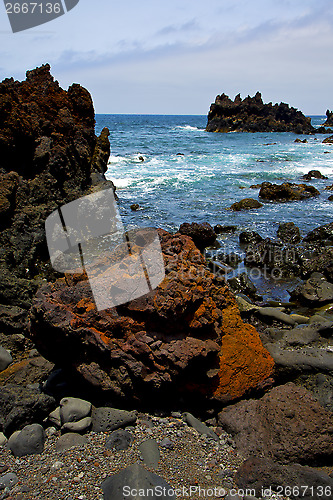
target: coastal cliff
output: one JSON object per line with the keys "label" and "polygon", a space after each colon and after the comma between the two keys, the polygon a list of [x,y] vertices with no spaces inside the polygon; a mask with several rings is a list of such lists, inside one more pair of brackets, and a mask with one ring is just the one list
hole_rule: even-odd
{"label": "coastal cliff", "polygon": [[44,224],[48,215],[58,207],[88,193],[91,188],[107,183],[113,186],[104,176],[110,151],[107,128],[103,130],[99,139],[95,134],[95,116],[92,100],[89,92],[78,84],[73,84],[67,91],[63,90],[50,74],[50,66],[46,64],[26,73],[26,80],[21,82],[9,78],[0,83],[0,305],[4,317],[10,320],[17,308],[27,310],[30,306],[32,296],[43,279],[52,279],[53,271],[50,266],[46,242]]}
{"label": "coastal cliff", "polygon": [[311,119],[298,110],[285,103],[275,104],[270,103],[266,104],[263,103],[261,93],[258,91],[254,97],[249,96],[242,100],[239,93],[235,98],[233,102],[225,93],[217,96],[209,111],[206,131],[211,132],[292,132],[300,134],[309,134],[315,131],[311,124]]}

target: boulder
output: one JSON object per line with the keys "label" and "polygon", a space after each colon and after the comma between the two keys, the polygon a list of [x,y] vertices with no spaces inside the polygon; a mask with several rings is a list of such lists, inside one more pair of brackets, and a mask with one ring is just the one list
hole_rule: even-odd
{"label": "boulder", "polygon": [[20,457],[28,455],[37,454],[41,454],[44,449],[44,445],[46,437],[43,427],[39,424],[32,424],[26,426],[20,431],[13,434],[9,439],[7,445],[15,457]]}
{"label": "boulder", "polygon": [[259,400],[242,401],[223,410],[218,417],[219,425],[232,435],[237,447],[245,457],[258,456],[288,464],[296,462],[302,464],[309,464],[314,465],[329,460],[333,452],[333,414],[323,408],[309,391],[292,383],[287,383],[286,385],[275,387]]}
{"label": "boulder", "polygon": [[60,413],[61,423],[64,424],[71,422],[77,422],[84,418],[89,416],[92,410],[92,406],[90,402],[78,398],[69,397],[63,398],[60,402]]}
{"label": "boulder", "polygon": [[180,226],[179,231],[180,234],[188,236],[192,238],[195,244],[200,251],[203,251],[205,248],[214,244],[216,240],[216,234],[214,230],[210,224],[206,223],[185,223]]}
{"label": "boulder", "polygon": [[261,498],[262,492],[266,490],[266,496],[270,495],[274,492],[280,496],[284,496],[294,500],[302,499],[307,500],[329,500],[332,498],[333,484],[333,479],[327,473],[309,467],[296,464],[288,465],[281,465],[269,459],[256,457],[251,457],[242,464],[235,475],[235,481],[238,487],[245,490],[252,489]]}
{"label": "boulder", "polygon": [[55,400],[51,397],[42,393],[37,389],[29,388],[13,384],[8,384],[0,388],[0,428],[7,436],[16,431],[21,429],[26,425],[35,422],[41,422],[55,407]]}
{"label": "boulder", "polygon": [[306,180],[310,180],[314,178],[315,179],[327,179],[329,178],[325,176],[318,170],[311,170],[306,174],[301,177]]}
{"label": "boulder", "polygon": [[297,299],[304,303],[310,304],[314,306],[316,305],[320,305],[331,302],[333,301],[333,284],[327,281],[323,275],[319,273],[313,273],[309,279],[304,283],[295,288],[296,289],[291,292],[291,296],[293,299]]}
{"label": "boulder", "polygon": [[41,356],[37,356],[32,358],[26,358],[10,365],[7,369],[0,373],[0,385],[17,384],[25,387],[30,384],[38,384],[45,381],[54,368],[54,365]]}
{"label": "boulder", "polygon": [[95,134],[95,115],[92,100],[89,92],[78,84],[73,84],[67,91],[63,90],[50,74],[50,66],[46,64],[26,73],[26,80],[19,82],[9,77],[0,83],[0,213],[1,217],[0,234],[0,302],[8,307],[16,306],[25,310],[29,309],[33,295],[43,279],[54,279],[56,275],[50,266],[45,234],[44,221],[58,207],[103,186],[115,187],[104,176],[110,151],[107,128],[103,130],[98,139]]}
{"label": "boulder", "polygon": [[238,227],[235,225],[224,225],[218,224],[214,226],[214,231],[216,234],[233,233],[237,231]]}
{"label": "boulder", "polygon": [[299,134],[308,133],[312,133],[316,130],[311,124],[311,117],[305,117],[303,113],[285,103],[272,105],[272,103],[264,104],[260,92],[257,92],[253,98],[249,96],[242,100],[239,93],[235,98],[233,102],[225,93],[217,96],[214,102],[210,107],[206,129],[209,132],[229,132],[233,131],[242,132],[294,132]]}
{"label": "boulder", "polygon": [[292,222],[287,222],[285,223],[280,223],[277,231],[277,235],[279,239],[285,243],[290,244],[296,244],[300,242],[301,240],[301,236],[299,228]]}
{"label": "boulder", "polygon": [[136,412],[129,412],[125,410],[120,410],[112,408],[104,407],[99,408],[94,408],[92,414],[92,422],[93,426],[92,428],[93,432],[108,432],[116,430],[120,428],[125,427],[131,425],[135,423],[137,419]]}
{"label": "boulder", "polygon": [[242,231],[239,236],[239,240],[240,244],[244,245],[258,243],[261,241],[263,241],[263,239],[260,234],[254,231]]}
{"label": "boulder", "polygon": [[246,210],[255,209],[259,208],[263,206],[259,201],[251,198],[248,198],[241,200],[238,202],[233,203],[230,208],[230,210],[235,211],[239,211]]}
{"label": "boulder", "polygon": [[322,143],[329,144],[333,144],[333,135],[331,136],[330,136],[326,138],[322,141]]}
{"label": "boulder", "polygon": [[259,196],[262,200],[283,202],[284,201],[297,201],[311,198],[319,195],[320,193],[315,187],[307,184],[298,184],[286,182],[280,185],[276,184],[268,183],[260,189]]}
{"label": "boulder", "polygon": [[305,236],[303,241],[305,242],[314,243],[321,243],[324,241],[332,241],[333,243],[333,222],[331,222],[324,225],[318,227],[311,231]]}
{"label": "boulder", "polygon": [[172,487],[161,477],[147,470],[138,464],[134,464],[127,467],[116,474],[110,476],[102,483],[101,487],[103,491],[104,500],[123,500],[124,496],[129,498],[132,500],[140,500],[144,495],[139,492],[149,492],[149,497],[153,500],[162,499],[166,500],[167,499],[174,500],[176,497]]}
{"label": "boulder", "polygon": [[85,380],[93,390],[148,402],[153,398],[166,402],[175,400],[177,394],[187,399],[202,399],[232,400],[255,388],[272,375],[274,363],[264,348],[254,327],[243,323],[234,297],[223,279],[211,273],[206,266],[204,258],[188,236],[178,234],[173,235],[159,229],[165,265],[166,278],[153,292],[116,308],[97,311],[93,302],[89,284],[81,275],[69,275],[53,284],[46,284],[37,293],[31,313],[31,338],[40,352],[59,365]]}

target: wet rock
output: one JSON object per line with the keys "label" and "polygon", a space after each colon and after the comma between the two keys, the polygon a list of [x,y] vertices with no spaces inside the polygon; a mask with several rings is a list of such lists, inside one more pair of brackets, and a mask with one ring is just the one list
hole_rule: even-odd
{"label": "wet rock", "polygon": [[253,244],[261,242],[263,239],[257,232],[253,231],[242,231],[239,236],[239,240],[240,244],[244,245],[249,244]]}
{"label": "wet rock", "polygon": [[309,303],[313,305],[327,303],[333,301],[333,284],[326,281],[325,277],[319,273],[313,273],[309,279],[303,284],[298,286],[295,290],[291,292],[291,297],[305,303]]}
{"label": "wet rock", "polygon": [[214,230],[216,234],[233,233],[237,231],[238,227],[234,225],[222,225],[218,224],[214,226]]}
{"label": "wet rock", "polygon": [[118,410],[113,408],[103,407],[98,408],[94,408],[92,414],[92,418],[93,426],[92,428],[93,432],[107,432],[115,430],[135,423],[137,419],[137,415],[133,412],[129,412],[124,410]]}
{"label": "wet rock", "polygon": [[255,286],[251,280],[245,272],[244,272],[234,277],[229,279],[228,278],[228,283],[233,292],[238,294],[241,293],[255,300],[262,300],[261,296],[257,294],[257,290]]}
{"label": "wet rock", "polygon": [[139,446],[139,450],[142,458],[145,465],[151,468],[157,468],[159,464],[160,458],[160,452],[158,444],[155,439],[150,439],[142,442]]}
{"label": "wet rock", "polygon": [[304,241],[304,242],[317,243],[321,243],[324,241],[333,241],[333,222],[326,224],[314,229],[305,236]]}
{"label": "wet rock", "polygon": [[[149,497],[153,500],[162,499],[173,499],[177,498],[172,493],[172,487],[161,477],[153,473],[148,471],[138,464],[134,464],[109,477],[103,482],[101,486],[104,496],[104,500],[123,500],[124,496],[124,488],[126,488],[125,495],[133,490],[140,491],[151,491],[154,493]],[[132,495],[133,500],[139,500],[143,497],[139,494],[134,497]],[[162,492],[157,494],[153,492]]]}
{"label": "wet rock", "polygon": [[242,200],[231,205],[230,210],[235,211],[239,211],[246,210],[255,209],[259,208],[263,206],[259,201],[251,198],[247,198]]}
{"label": "wet rock", "polygon": [[333,125],[333,112],[328,109],[327,108],[326,115],[326,120],[323,124],[324,127],[332,127]]}
{"label": "wet rock", "polygon": [[302,140],[298,138],[296,138],[294,142],[297,143],[308,143],[307,139]]}
{"label": "wet rock", "polygon": [[132,444],[134,440],[134,439],[133,435],[129,432],[125,430],[121,429],[112,432],[110,436],[107,440],[105,444],[106,448],[111,450],[114,449],[118,451],[125,450],[129,448]]}
{"label": "wet rock", "polygon": [[286,223],[280,223],[279,226],[277,233],[278,238],[285,243],[290,244],[296,244],[300,242],[301,240],[301,236],[299,228],[292,222],[288,222]]}
{"label": "wet rock", "polygon": [[140,205],[136,203],[131,205],[130,204],[130,209],[133,211],[138,211],[140,209]]}
{"label": "wet rock", "polygon": [[217,253],[216,258],[220,261],[234,268],[243,260],[241,256],[238,254],[234,252],[226,253],[219,253],[221,252]]}
{"label": "wet rock", "polygon": [[205,248],[214,244],[216,240],[216,234],[214,230],[210,224],[206,223],[194,223],[188,224],[190,223],[185,223],[180,226],[179,231],[180,234],[185,235],[191,237],[197,247],[201,252]]}
{"label": "wet rock", "polygon": [[325,176],[318,170],[311,170],[306,174],[301,177],[306,180],[317,179],[327,179],[329,178]]}
{"label": "wet rock", "polygon": [[333,445],[333,436],[332,432],[333,414],[322,408],[311,393],[305,389],[289,383],[283,386],[275,387],[259,400],[242,401],[223,410],[219,415],[218,419],[219,425],[232,434],[234,440],[237,447],[246,458],[255,455],[285,463],[317,464],[326,460],[332,455]]}
{"label": "wet rock", "polygon": [[310,185],[304,184],[298,184],[286,182],[280,185],[268,183],[260,189],[259,198],[270,201],[291,201],[302,200],[317,196],[321,193],[317,189]]}
{"label": "wet rock", "polygon": [[37,454],[41,454],[44,449],[44,445],[46,438],[45,432],[43,428],[40,424],[32,424],[27,426],[26,426],[20,431],[15,433],[9,438],[8,443],[8,447],[11,451],[15,457],[20,457],[28,455]]}
{"label": "wet rock", "polygon": [[87,445],[88,441],[86,437],[76,433],[67,433],[63,435],[57,440],[55,448],[57,452],[63,452],[73,447],[83,447],[86,443]]}
{"label": "wet rock", "polygon": [[71,373],[72,371],[103,397],[107,395],[137,399],[141,402],[162,399],[164,404],[176,397],[202,399],[203,404],[207,399],[230,400],[243,394],[251,387],[255,388],[271,375],[273,362],[263,347],[259,335],[252,326],[243,323],[234,297],[224,280],[210,272],[207,268],[205,259],[188,236],[178,234],[173,235],[159,229],[166,273],[164,281],[152,293],[121,306],[97,312],[92,299],[89,283],[78,276],[68,276],[54,284],[47,284],[38,291],[31,314],[31,337],[39,351]]}
{"label": "wet rock", "polygon": [[315,131],[311,124],[311,119],[303,115],[303,113],[285,103],[275,104],[273,107],[272,103],[264,104],[260,92],[257,92],[253,98],[249,96],[242,100],[239,93],[233,102],[225,93],[217,96],[210,108],[206,130],[209,132],[228,132],[232,131],[245,132],[295,132],[299,134],[306,133],[311,133]]}
{"label": "wet rock", "polygon": [[55,406],[55,400],[51,397],[40,392],[39,390],[28,388],[13,384],[8,384],[0,388],[0,428],[7,436],[15,431],[21,429],[26,425],[35,422],[41,422],[50,412]]}
{"label": "wet rock", "polygon": [[235,480],[238,487],[244,489],[254,489],[260,497],[263,490],[266,490],[267,494],[275,492],[288,497],[294,500],[300,499],[315,500],[330,500],[333,486],[333,479],[326,473],[312,468],[296,464],[288,465],[281,465],[271,460],[255,457],[251,457],[243,463],[236,473]]}
{"label": "wet rock", "polygon": [[329,144],[333,144],[333,135],[331,136],[326,138],[321,142],[324,143]]}
{"label": "wet rock", "polygon": [[0,372],[6,369],[13,361],[13,359],[10,353],[5,349],[1,346],[0,347]]}

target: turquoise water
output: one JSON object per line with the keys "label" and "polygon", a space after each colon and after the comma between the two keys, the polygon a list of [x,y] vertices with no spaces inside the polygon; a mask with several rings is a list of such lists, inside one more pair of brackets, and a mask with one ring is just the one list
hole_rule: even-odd
{"label": "turquoise water", "polygon": [[[307,145],[294,143],[296,135],[289,133],[240,133],[218,134],[205,132],[206,116],[107,115],[96,115],[96,133],[106,126],[110,129],[111,154],[106,176],[114,182],[117,188],[120,210],[124,223],[128,226],[155,226],[174,231],[184,222],[208,222],[212,224],[236,224],[241,229],[257,230],[264,237],[275,236],[279,222],[294,221],[304,234],[315,227],[332,220],[332,202],[327,201],[330,192],[322,190],[325,186],[333,183],[333,146],[321,142],[327,135],[304,136],[308,141]],[[282,203],[265,203],[261,209],[244,212],[231,212],[226,209],[233,203],[247,197],[257,198],[259,189],[250,189],[251,185],[267,181],[280,183],[284,181],[303,182],[300,177],[314,168],[328,176],[329,180],[314,180],[309,182],[323,192],[318,198],[300,202]],[[312,117],[313,126],[317,126],[325,121],[325,117]],[[141,209],[135,213],[130,210],[131,203],[139,203]],[[141,162],[139,156],[145,157]]]}

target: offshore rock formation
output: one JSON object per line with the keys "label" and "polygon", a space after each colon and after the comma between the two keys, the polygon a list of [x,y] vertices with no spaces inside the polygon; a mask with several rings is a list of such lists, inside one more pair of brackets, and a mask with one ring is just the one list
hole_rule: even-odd
{"label": "offshore rock formation", "polygon": [[314,186],[305,184],[298,184],[286,182],[279,185],[266,182],[262,186],[259,192],[259,197],[263,200],[276,201],[280,202],[287,201],[297,201],[307,199],[312,197],[319,196],[320,193]]}
{"label": "offshore rock formation", "polygon": [[236,302],[225,281],[211,273],[206,266],[204,258],[190,237],[179,234],[173,235],[159,229],[167,276],[157,289],[145,296],[115,308],[97,311],[91,295],[90,286],[84,275],[69,275],[53,284],[46,284],[37,292],[31,313],[31,338],[40,352],[54,362],[82,378],[105,395],[134,398],[144,403],[179,401],[180,396],[185,400],[205,401],[209,398],[216,401],[225,402],[237,399],[252,389],[261,388],[270,381],[275,363],[263,346],[255,328],[242,322]]}
{"label": "offshore rock formation", "polygon": [[300,134],[305,134],[314,133],[315,129],[311,124],[311,118],[305,117],[303,113],[285,103],[272,105],[272,103],[264,104],[260,92],[257,92],[253,98],[249,96],[242,100],[239,93],[233,102],[227,95],[223,94],[216,97],[215,103],[211,104],[210,110],[208,116],[208,122],[206,127],[206,131],[211,132],[229,132],[233,131],[242,132],[294,132]]}
{"label": "offshore rock formation", "polygon": [[329,110],[326,111],[326,116],[327,118],[325,122],[324,122],[322,126],[327,127],[333,127],[333,112]]}
{"label": "offshore rock formation", "polygon": [[54,275],[49,263],[44,228],[44,223],[48,215],[59,206],[88,193],[92,188],[98,189],[97,185],[113,185],[106,181],[104,176],[110,151],[107,128],[103,130],[99,139],[95,135],[94,129],[95,123],[93,104],[89,92],[78,84],[73,84],[67,91],[63,90],[50,74],[50,66],[47,64],[26,73],[26,81],[18,82],[11,78],[0,83],[0,303],[9,306],[8,315],[14,305],[24,309],[29,308],[32,295],[43,278],[53,279]]}

